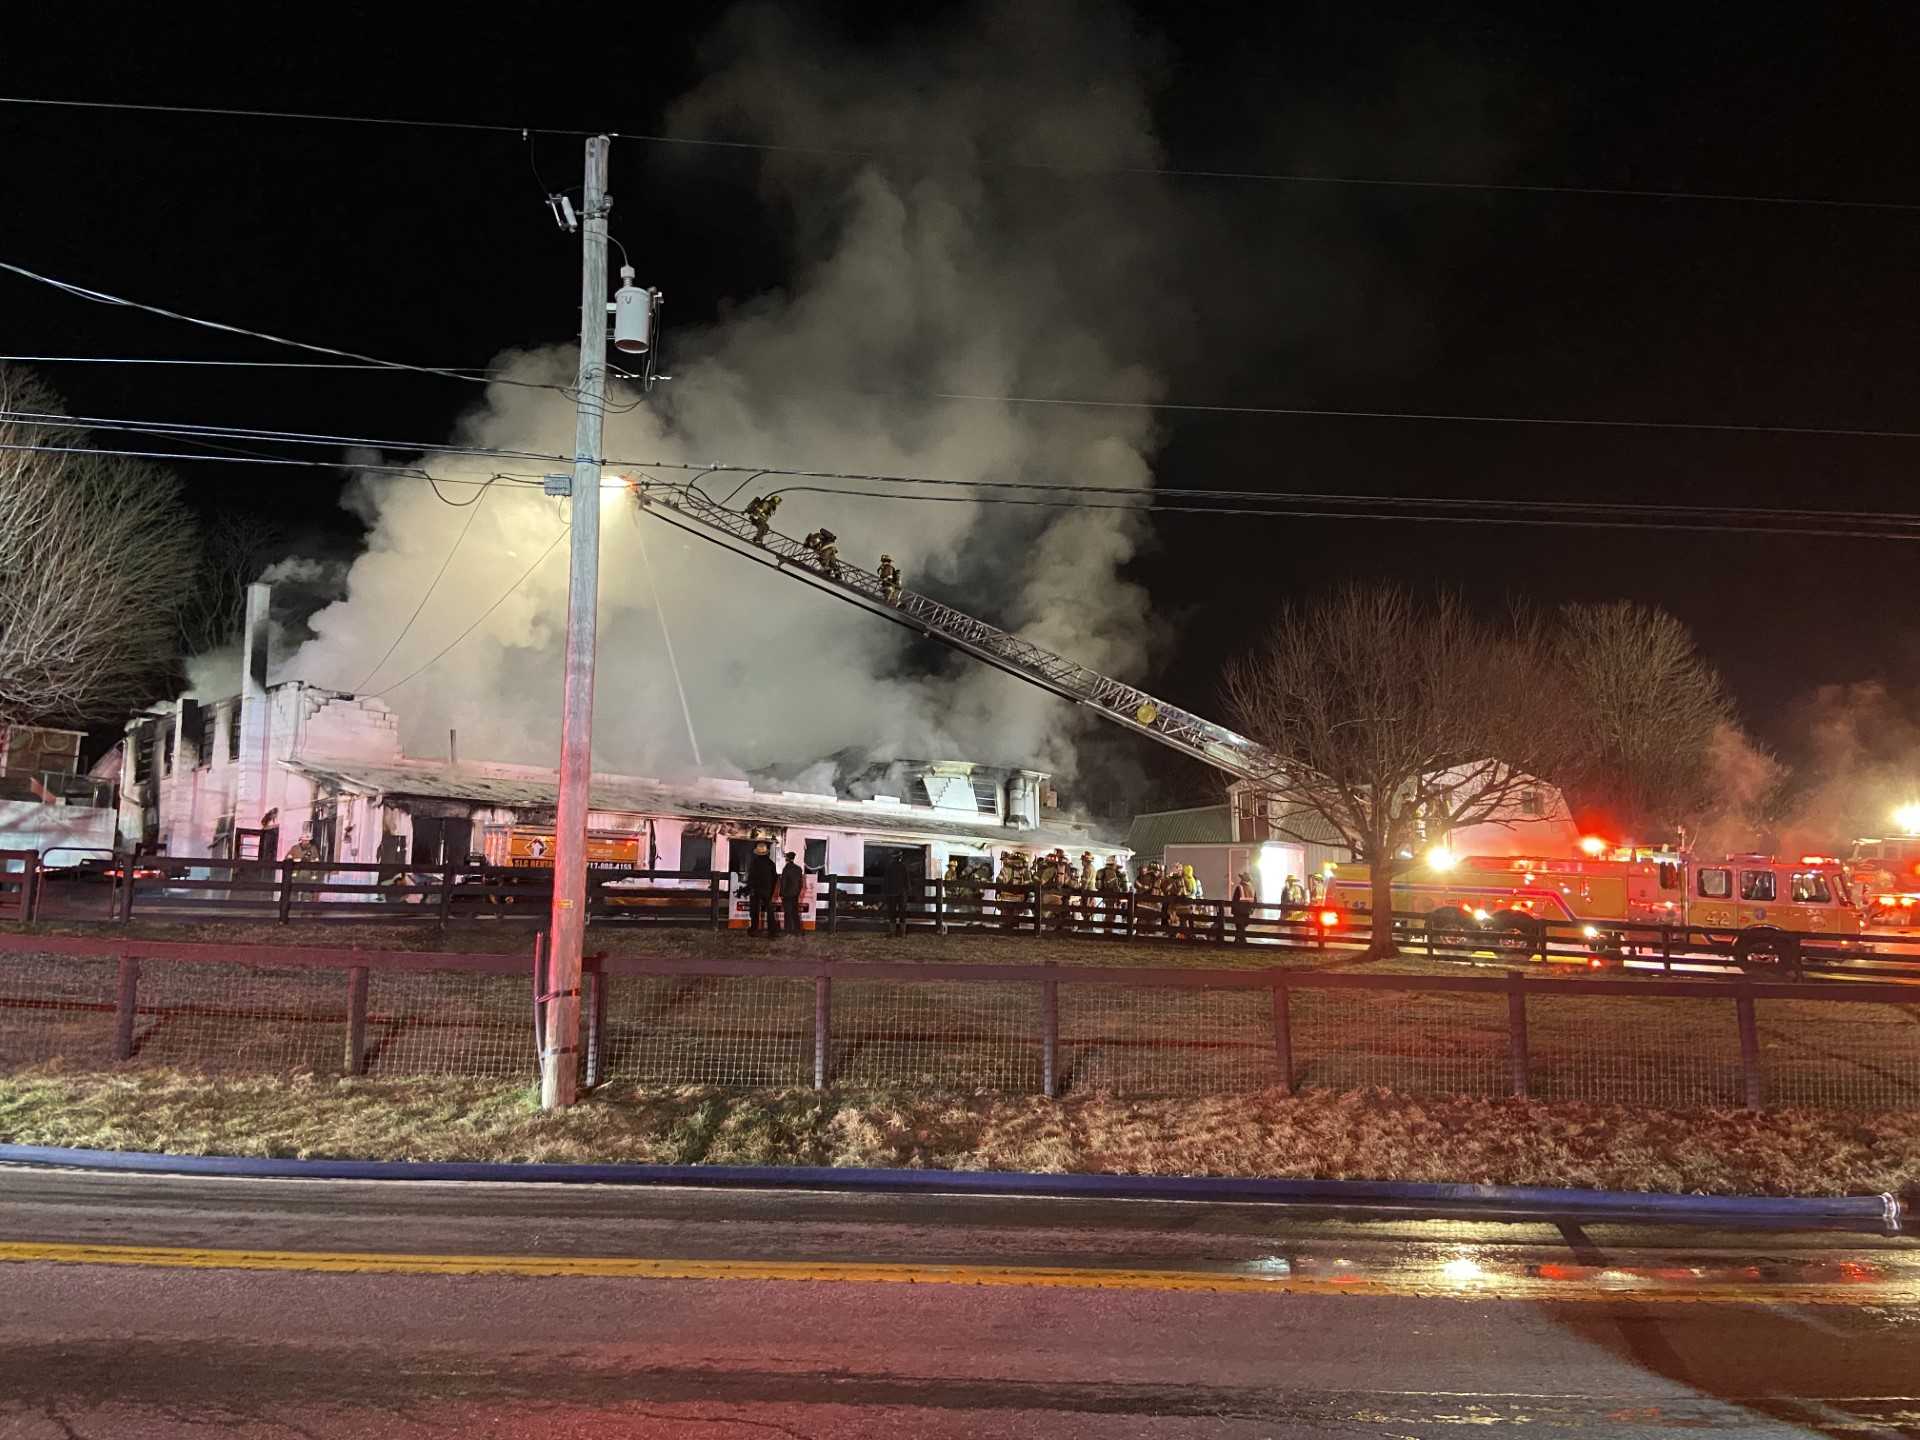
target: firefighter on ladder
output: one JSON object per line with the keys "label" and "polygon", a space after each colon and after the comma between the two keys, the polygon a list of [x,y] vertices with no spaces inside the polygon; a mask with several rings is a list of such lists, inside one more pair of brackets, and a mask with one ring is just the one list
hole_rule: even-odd
{"label": "firefighter on ladder", "polygon": [[877,574],[885,601],[890,604],[898,604],[902,594],[901,573],[888,554],[883,554],[880,558]]}
{"label": "firefighter on ladder", "polygon": [[753,540],[754,544],[764,544],[774,516],[781,502],[781,495],[775,494],[757,497],[748,503],[743,513],[754,529]]}
{"label": "firefighter on ladder", "polygon": [[830,530],[822,528],[809,532],[802,544],[815,555],[819,568],[831,577],[838,579],[837,550],[837,536]]}

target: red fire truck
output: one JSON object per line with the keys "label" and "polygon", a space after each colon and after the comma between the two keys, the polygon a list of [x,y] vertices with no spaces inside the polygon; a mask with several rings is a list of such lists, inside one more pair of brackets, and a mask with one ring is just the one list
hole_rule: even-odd
{"label": "red fire truck", "polygon": [[[1692,943],[1747,963],[1795,965],[1803,950],[1803,936],[1859,934],[1864,927],[1839,860],[1816,856],[1788,859],[1750,854],[1708,861],[1672,852],[1610,852],[1602,844],[1579,858],[1535,856],[1456,856],[1437,848],[1393,878],[1394,921],[1452,946],[1482,938],[1488,947],[1533,951],[1544,937],[1584,939],[1596,957],[1659,949],[1658,939],[1629,925],[1688,927]],[[1364,914],[1372,908],[1368,866],[1340,865],[1330,877],[1327,900],[1336,909]]]}
{"label": "red fire truck", "polygon": [[1908,930],[1920,924],[1920,835],[1857,839],[1848,865],[1856,899],[1870,928]]}

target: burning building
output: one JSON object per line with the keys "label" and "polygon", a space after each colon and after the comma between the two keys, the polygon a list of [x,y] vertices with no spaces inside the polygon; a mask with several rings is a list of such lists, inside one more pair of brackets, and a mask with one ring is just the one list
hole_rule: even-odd
{"label": "burning building", "polygon": [[[420,758],[403,753],[398,715],[382,701],[293,680],[267,685],[265,587],[254,587],[237,695],[213,701],[184,696],[131,718],[122,752],[121,836],[177,858],[278,859],[306,840],[325,862],[433,866],[479,858],[501,865],[540,859],[539,834],[553,826],[558,776],[549,768],[473,760]],[[815,872],[874,875],[896,854],[926,877],[941,876],[956,857],[964,873],[989,876],[1006,852],[1129,853],[1060,809],[1050,775],[1043,771],[949,760],[876,765],[833,792],[759,788],[749,780],[710,778],[681,781],[613,774],[593,776],[589,825],[603,863],[687,871],[741,870],[755,838],[794,852]]]}

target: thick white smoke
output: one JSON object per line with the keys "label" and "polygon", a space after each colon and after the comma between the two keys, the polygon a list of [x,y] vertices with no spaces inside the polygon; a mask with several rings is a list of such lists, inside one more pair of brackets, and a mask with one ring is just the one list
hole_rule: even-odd
{"label": "thick white smoke", "polygon": [[[772,10],[739,11],[722,30],[717,71],[675,110],[676,129],[819,147],[910,151],[925,159],[769,165],[768,198],[792,214],[798,259],[788,289],[747,300],[712,330],[672,334],[673,381],[608,420],[605,454],[993,480],[1051,479],[1140,489],[1150,485],[1151,423],[1144,412],[933,399],[941,393],[1152,398],[1150,333],[1164,278],[1154,263],[1165,203],[1155,184],[1006,168],[1006,160],[1104,168],[1151,166],[1157,159],[1136,43],[1109,21],[1024,3],[884,55],[813,49]],[[953,756],[1073,770],[1074,708],[972,662],[929,664],[898,629],[646,518],[615,496],[604,509],[596,765],[662,776],[694,771],[641,556],[642,525],[708,773],[770,769],[818,784],[822,760]],[[789,490],[776,524],[791,535],[825,524],[839,534],[842,557],[869,568],[888,551],[907,581],[1101,670],[1140,677],[1151,633],[1146,594],[1118,574],[1144,538],[1139,518],[1104,510],[854,498]],[[376,694],[423,666],[501,596],[563,531],[560,504],[524,487],[496,483],[474,511],[449,507],[419,480],[366,473],[349,497],[371,526],[344,599],[310,618],[314,637],[278,667],[281,677]],[[563,540],[457,649],[391,694],[410,753],[441,754],[452,726],[465,756],[552,763],[556,753],[567,562]],[[458,437],[480,445],[571,452],[573,405],[554,391],[496,384]],[[510,379],[571,383],[570,351],[511,356]],[[412,632],[375,668],[469,521],[471,527]],[[529,466],[433,458],[434,474],[470,480]],[[641,276],[674,294],[673,275]]]}
{"label": "thick white smoke", "polygon": [[1920,695],[1872,680],[1823,686],[1797,700],[1790,710],[1796,752],[1802,757],[1796,781],[1782,804],[1783,847],[1827,850],[1866,836],[1882,836],[1897,825],[1894,812],[1920,799]]}

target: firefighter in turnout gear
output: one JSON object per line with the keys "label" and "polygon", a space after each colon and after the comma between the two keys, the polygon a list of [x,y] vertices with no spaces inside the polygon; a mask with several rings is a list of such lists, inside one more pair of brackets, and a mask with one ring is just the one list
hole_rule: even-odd
{"label": "firefighter in turnout gear", "polygon": [[1071,916],[1069,895],[1077,880],[1077,868],[1063,849],[1056,848],[1048,858],[1050,878],[1044,882],[1054,893],[1052,903],[1055,927],[1064,933],[1070,926]]}
{"label": "firefighter in turnout gear", "polygon": [[1123,904],[1120,895],[1124,888],[1124,880],[1116,857],[1110,855],[1094,877],[1091,886],[1097,893],[1097,898],[1091,902],[1100,911],[1100,924],[1109,929],[1119,923],[1119,914]]}
{"label": "firefighter in turnout gear", "polygon": [[1165,900],[1165,923],[1168,930],[1179,938],[1192,940],[1191,915],[1188,902],[1192,895],[1192,881],[1186,871],[1181,866],[1169,866],[1161,887],[1161,893]]}
{"label": "firefighter in turnout gear", "polygon": [[777,494],[757,497],[747,504],[744,513],[754,530],[753,541],[757,544],[764,544],[774,516],[783,498]]}
{"label": "firefighter in turnout gear", "polygon": [[949,857],[944,878],[946,905],[950,915],[956,908],[967,912],[974,912],[978,888],[971,875],[967,872],[963,858],[957,854]]}
{"label": "firefighter in turnout gear", "polygon": [[883,597],[888,604],[897,604],[902,596],[901,573],[889,555],[883,554],[880,558],[877,575],[881,585]]}
{"label": "firefighter in turnout gear", "polygon": [[1157,899],[1162,881],[1162,868],[1157,862],[1148,861],[1137,865],[1135,883],[1135,925],[1143,933],[1152,934],[1159,925],[1164,910]]}
{"label": "firefighter in turnout gear", "polygon": [[[1235,930],[1235,943],[1245,945],[1247,927],[1252,915],[1256,892],[1252,876],[1249,872],[1241,872],[1236,878],[1230,894],[1231,908]],[[1290,884],[1293,877],[1289,877]]]}
{"label": "firefighter in turnout gear", "polygon": [[837,536],[830,530],[822,528],[810,532],[803,541],[804,546],[815,555],[819,568],[831,577],[838,578],[837,552]]}
{"label": "firefighter in turnout gear", "polygon": [[1003,854],[997,885],[996,898],[1003,924],[1008,929],[1017,927],[1024,910],[1024,889],[1031,883],[1027,858],[1023,853],[1010,851]]}

